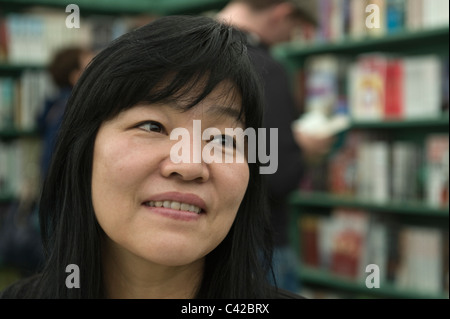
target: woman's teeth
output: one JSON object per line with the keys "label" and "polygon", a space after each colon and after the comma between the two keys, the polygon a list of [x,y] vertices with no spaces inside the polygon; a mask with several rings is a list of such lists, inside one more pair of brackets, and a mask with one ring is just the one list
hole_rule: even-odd
{"label": "woman's teeth", "polygon": [[182,203],[174,201],[149,201],[151,202],[146,202],[145,205],[151,207],[162,207],[185,211],[196,212],[194,213],[200,214],[201,210],[201,208],[197,207],[197,206],[184,203]]}

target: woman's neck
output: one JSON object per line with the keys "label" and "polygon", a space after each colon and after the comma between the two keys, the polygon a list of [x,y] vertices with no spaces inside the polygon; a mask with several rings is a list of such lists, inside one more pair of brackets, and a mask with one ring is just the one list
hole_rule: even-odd
{"label": "woman's neck", "polygon": [[198,260],[191,264],[182,266],[168,266],[155,264],[141,258],[123,249],[110,247],[105,247],[103,255],[103,275],[106,297],[113,299],[185,299],[194,298],[201,282],[204,264],[204,259]]}

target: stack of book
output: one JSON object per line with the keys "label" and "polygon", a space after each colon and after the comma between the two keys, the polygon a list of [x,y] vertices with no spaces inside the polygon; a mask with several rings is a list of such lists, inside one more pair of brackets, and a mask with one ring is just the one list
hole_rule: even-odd
{"label": "stack of book", "polygon": [[55,88],[47,72],[41,71],[25,70],[17,77],[0,77],[0,131],[16,130],[21,131],[32,131],[36,129],[36,123],[38,115],[44,106],[44,102],[46,98],[55,92]]}
{"label": "stack of book", "polygon": [[434,0],[430,1],[424,0],[318,0],[319,5],[318,9],[319,25],[317,29],[305,27],[299,30],[295,36],[295,41],[302,44],[307,45],[326,42],[337,42],[349,39],[358,39],[370,37],[380,37],[400,31],[405,30],[413,31],[425,29],[445,27],[449,25],[449,0]]}
{"label": "stack of book", "polygon": [[131,29],[134,20],[132,18],[122,17],[118,18],[109,16],[99,16],[81,17],[80,20],[79,28],[69,28],[66,24],[67,14],[64,10],[52,11],[47,10],[37,13],[26,13],[22,14],[16,13],[0,16],[0,62],[11,64],[28,65],[46,65],[58,49],[74,45],[99,50],[103,48],[111,41]]}
{"label": "stack of book", "polygon": [[448,194],[449,190],[449,181],[448,177],[449,167],[449,134],[429,134],[424,142],[424,146],[417,142],[403,141],[390,142],[373,134],[356,131],[352,131],[348,136],[345,146],[336,153],[330,160],[328,168],[328,189],[331,193],[346,196],[356,196],[361,199],[380,203],[399,202],[422,202],[436,208],[448,208],[449,204]]}
{"label": "stack of book", "polygon": [[441,117],[444,106],[443,95],[443,82],[445,75],[442,59],[435,55],[411,57],[396,57],[379,53],[361,55],[349,70],[349,107],[353,120],[358,121],[401,120],[418,119],[437,119]]}
{"label": "stack of book", "polygon": [[8,143],[0,141],[0,195],[9,198],[21,198],[23,194],[29,194],[38,190],[41,178],[40,173],[40,166],[41,142],[35,139],[20,139]]}
{"label": "stack of book", "polygon": [[448,264],[445,259],[448,254],[448,232],[438,228],[401,224],[394,220],[378,218],[376,214],[365,211],[340,207],[333,210],[329,216],[313,214],[305,214],[299,217],[298,223],[300,238],[300,255],[303,264],[311,268],[322,270],[364,286],[368,275],[367,270],[367,265],[375,265],[379,271],[379,287],[393,286],[403,291],[413,291],[417,293],[436,295],[448,293]]}

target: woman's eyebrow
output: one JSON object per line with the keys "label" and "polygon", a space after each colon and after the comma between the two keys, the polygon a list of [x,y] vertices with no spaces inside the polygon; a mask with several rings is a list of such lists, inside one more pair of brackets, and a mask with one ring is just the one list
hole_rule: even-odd
{"label": "woman's eyebrow", "polygon": [[228,107],[219,105],[210,105],[212,106],[208,107],[205,113],[208,115],[220,117],[221,116],[225,116],[230,118],[238,122],[242,125],[244,126],[245,124],[240,111],[237,109],[232,107]]}
{"label": "woman's eyebrow", "polygon": [[[209,106],[202,109],[203,114],[208,115],[206,116],[216,117],[220,118],[221,116],[225,116],[245,127],[245,121],[239,109],[235,107],[231,106],[226,106],[215,104]],[[185,110],[185,107],[177,101],[167,101],[166,104],[161,104],[166,105],[175,110]]]}

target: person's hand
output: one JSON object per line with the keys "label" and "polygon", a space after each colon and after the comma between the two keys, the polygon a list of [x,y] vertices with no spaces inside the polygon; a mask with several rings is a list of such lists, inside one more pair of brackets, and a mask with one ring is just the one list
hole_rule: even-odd
{"label": "person's hand", "polygon": [[313,162],[323,159],[330,151],[335,141],[335,136],[321,137],[296,130],[293,131],[294,138],[296,142],[302,150],[305,157],[309,160]]}

